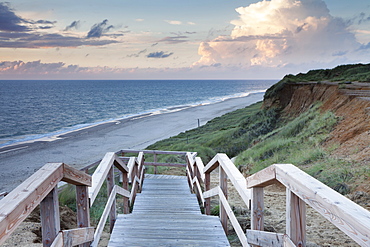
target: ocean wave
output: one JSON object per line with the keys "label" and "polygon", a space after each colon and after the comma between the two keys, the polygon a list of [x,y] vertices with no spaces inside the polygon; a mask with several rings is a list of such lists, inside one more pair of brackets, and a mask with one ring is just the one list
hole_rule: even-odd
{"label": "ocean wave", "polygon": [[165,108],[155,109],[151,109],[145,110],[141,112],[132,114],[128,114],[115,118],[107,119],[90,123],[79,124],[69,127],[65,127],[59,130],[48,133],[19,136],[15,136],[13,137],[0,139],[0,148],[21,144],[41,141],[45,142],[58,140],[64,138],[61,136],[71,133],[96,126],[104,124],[116,122],[118,125],[122,120],[131,119],[138,119],[156,115],[176,112],[184,110],[189,108],[206,105],[213,104],[236,98],[247,97],[253,94],[265,93],[266,89],[262,90],[256,90],[238,93],[224,96],[220,97],[214,97],[203,101],[193,102],[187,104],[170,106]]}

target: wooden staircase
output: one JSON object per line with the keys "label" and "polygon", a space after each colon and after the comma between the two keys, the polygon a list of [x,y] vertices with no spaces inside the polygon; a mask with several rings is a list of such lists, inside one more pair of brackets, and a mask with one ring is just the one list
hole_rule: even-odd
{"label": "wooden staircase", "polygon": [[198,202],[195,194],[191,194],[187,180],[185,176],[174,176],[150,175],[145,178],[143,185],[142,192],[137,195],[132,213],[126,214],[118,215],[108,246],[112,247],[121,246],[213,246],[230,246],[227,238],[224,232],[218,217],[212,216],[208,216],[201,214]]}

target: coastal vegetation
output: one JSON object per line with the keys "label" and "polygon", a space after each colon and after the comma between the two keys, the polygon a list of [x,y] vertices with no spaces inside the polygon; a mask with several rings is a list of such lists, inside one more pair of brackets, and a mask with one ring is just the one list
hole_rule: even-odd
{"label": "coastal vegetation", "polygon": [[277,109],[262,109],[262,101],[255,104],[221,116],[196,129],[190,130],[173,137],[160,141],[148,147],[148,149],[169,150],[196,150],[204,162],[208,162],[217,153],[225,153],[230,157],[236,157],[235,163],[245,175],[250,175],[274,163],[291,163],[296,165],[323,182],[342,193],[349,193],[349,187],[346,183],[351,179],[346,168],[351,164],[330,157],[330,149],[325,150],[321,145],[339,119],[330,111],[321,113],[319,109],[320,103],[316,104],[308,111],[295,118],[283,118]]}
{"label": "coastal vegetation", "polygon": [[[147,149],[168,150],[189,150],[196,151],[206,164],[216,153],[226,153],[229,157],[234,158],[236,166],[247,176],[252,174],[274,163],[290,163],[299,167],[314,177],[343,194],[348,194],[357,186],[354,181],[366,180],[370,175],[366,169],[355,161],[336,157],[331,153],[338,147],[339,143],[324,145],[327,138],[341,118],[329,109],[321,111],[322,102],[316,101],[304,112],[289,114],[283,111],[284,106],[274,105],[267,107],[261,102],[252,105],[226,114],[210,121],[205,125],[195,129],[187,131],[149,146]],[[330,70],[312,70],[305,74],[287,75],[279,82],[267,90],[265,98],[270,99],[276,97],[287,84],[295,84],[311,82],[318,84],[325,82],[330,84],[335,81],[339,86],[343,83],[349,84],[353,81],[370,82],[370,64],[358,64],[354,65],[342,65]]]}
{"label": "coastal vegetation", "polygon": [[339,84],[347,83],[351,83],[352,81],[365,82],[370,83],[370,64],[354,64],[352,65],[341,65],[336,67],[332,69],[323,69],[311,70],[306,73],[300,73],[296,75],[288,74],[281,80],[266,91],[265,97],[270,97],[278,92],[283,88],[285,84],[289,83],[293,83],[316,82],[320,83],[325,81],[334,82],[339,82]]}

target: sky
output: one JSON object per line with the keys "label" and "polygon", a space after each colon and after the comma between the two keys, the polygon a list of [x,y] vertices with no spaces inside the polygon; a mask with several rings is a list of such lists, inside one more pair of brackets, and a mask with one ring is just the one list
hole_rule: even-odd
{"label": "sky", "polygon": [[111,0],[107,1],[85,0],[74,1],[68,0],[59,1],[51,0],[13,0],[9,2],[0,2],[0,79],[280,79],[287,74],[295,74],[313,69],[330,68],[343,64],[370,63],[370,2],[362,0],[191,0],[184,1],[164,0]]}

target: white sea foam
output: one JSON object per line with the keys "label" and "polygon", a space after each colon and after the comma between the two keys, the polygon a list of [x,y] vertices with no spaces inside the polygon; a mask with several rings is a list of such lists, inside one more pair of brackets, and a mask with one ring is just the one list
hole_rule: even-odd
{"label": "white sea foam", "polygon": [[57,131],[52,132],[43,134],[28,135],[20,136],[9,138],[0,139],[0,147],[8,147],[20,144],[30,143],[39,141],[46,142],[54,141],[62,138],[61,136],[96,126],[112,122],[119,124],[121,120],[133,119],[137,119],[144,118],[150,116],[180,111],[190,108],[194,107],[207,105],[222,102],[227,100],[236,98],[247,97],[252,94],[264,93],[266,89],[262,90],[256,90],[233,94],[220,97],[214,97],[207,100],[197,102],[193,102],[189,104],[169,106],[169,107],[158,109],[153,109],[147,110],[134,114],[129,114],[116,118],[108,119],[92,123],[80,124],[69,127],[63,128]]}

